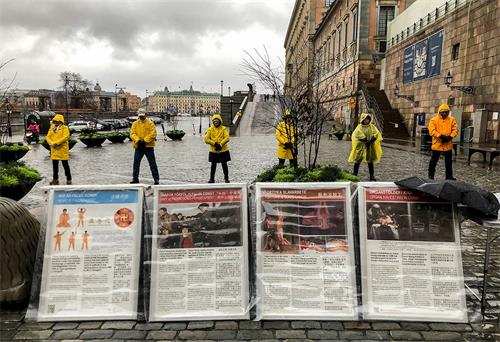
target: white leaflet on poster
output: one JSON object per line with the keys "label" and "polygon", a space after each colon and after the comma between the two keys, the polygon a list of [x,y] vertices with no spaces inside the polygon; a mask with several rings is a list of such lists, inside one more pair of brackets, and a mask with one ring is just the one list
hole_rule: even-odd
{"label": "white leaflet on poster", "polygon": [[413,191],[400,189],[393,183],[372,183],[359,183],[359,205],[361,268],[363,292],[363,319],[370,319],[449,322],[467,322],[467,317],[459,232],[456,215],[455,207],[452,203],[430,198]]}
{"label": "white leaflet on poster", "polygon": [[154,213],[152,239],[151,281],[149,321],[180,321],[210,319],[249,319],[249,313],[247,210],[247,194],[246,185],[241,184],[215,185],[177,185],[156,187],[154,195]]}
{"label": "white leaflet on poster", "polygon": [[123,319],[136,319],[137,310],[143,195],[143,189],[136,187],[87,187],[68,187],[63,189],[51,188],[49,192],[49,201],[44,252],[44,257],[37,321],[49,321]]}
{"label": "white leaflet on poster", "polygon": [[[300,184],[282,183],[256,183],[257,219],[256,225],[257,237],[257,319],[295,319],[328,320],[336,319],[349,320],[357,319],[357,308],[353,233],[351,220],[350,183],[304,183]],[[320,223],[316,214],[325,220]]]}

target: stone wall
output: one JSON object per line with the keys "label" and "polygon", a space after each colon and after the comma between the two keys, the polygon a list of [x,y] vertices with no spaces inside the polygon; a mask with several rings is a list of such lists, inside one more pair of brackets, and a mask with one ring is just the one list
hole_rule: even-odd
{"label": "stone wall", "polygon": [[[417,34],[390,48],[386,54],[386,59],[385,86],[385,91],[393,108],[398,109],[404,117],[407,126],[411,132],[413,128],[414,113],[426,112],[426,125],[441,103],[446,102],[451,104],[453,108],[463,110],[462,121],[462,128],[472,124],[472,113],[482,109],[488,117],[486,142],[500,142],[500,128],[497,120],[493,121],[493,112],[500,112],[500,94],[498,82],[495,78],[500,74],[500,57],[497,52],[500,47],[500,38],[498,34],[498,22],[500,18],[500,11],[495,0],[471,1],[468,5],[448,14]],[[440,76],[405,84],[402,83],[403,65],[403,53],[405,48],[434,33],[444,29],[444,38],[442,50],[442,58]],[[444,78],[449,71],[453,76],[452,85],[470,85],[476,88],[474,95],[467,95],[455,89],[450,89],[444,82]],[[414,95],[417,102],[415,106],[409,101],[395,96],[394,91],[397,84],[401,94]],[[452,52],[454,44],[460,44],[458,58],[453,61]]]}

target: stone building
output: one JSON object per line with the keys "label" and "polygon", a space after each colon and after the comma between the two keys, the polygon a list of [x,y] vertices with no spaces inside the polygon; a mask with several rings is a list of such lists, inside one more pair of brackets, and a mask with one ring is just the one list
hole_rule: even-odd
{"label": "stone building", "polygon": [[472,125],[474,142],[500,143],[500,126],[499,122],[500,96],[498,77],[500,70],[499,56],[500,42],[499,33],[500,11],[497,0],[434,0],[431,7],[428,0],[417,0],[408,10],[389,24],[388,43],[380,88],[384,89],[391,106],[399,111],[410,134],[415,137],[420,135],[421,128],[427,125],[440,103],[447,102],[452,106],[453,114],[462,130],[457,140],[469,140],[471,129],[463,130]]}
{"label": "stone building", "polygon": [[165,112],[190,113],[188,114],[197,115],[200,113],[209,114],[219,112],[220,108],[220,94],[216,93],[210,93],[195,91],[191,85],[190,90],[174,91],[170,91],[166,86],[163,91],[157,91],[152,95],[147,98],[146,105],[148,111],[160,113]]}
{"label": "stone building", "polygon": [[357,121],[358,114],[365,110],[373,112],[379,126],[387,136],[404,138],[407,134],[405,129],[399,125],[395,126],[389,123],[401,121],[397,112],[381,109],[378,103],[387,101],[384,93],[379,90],[381,63],[387,48],[387,42],[386,38],[388,23],[406,9],[415,0],[336,0],[331,1],[327,10],[311,38],[314,57],[318,67],[318,75],[315,75],[315,86],[328,93],[328,101],[335,109],[334,120],[337,127],[353,128]]}

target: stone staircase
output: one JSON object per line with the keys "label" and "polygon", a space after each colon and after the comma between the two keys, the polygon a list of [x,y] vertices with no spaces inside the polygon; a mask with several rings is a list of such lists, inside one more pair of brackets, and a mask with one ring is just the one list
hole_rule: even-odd
{"label": "stone staircase", "polygon": [[376,101],[383,116],[383,134],[384,138],[402,140],[409,140],[410,138],[407,128],[401,115],[397,109],[393,109],[384,91],[379,89],[370,87],[368,90],[371,95]]}

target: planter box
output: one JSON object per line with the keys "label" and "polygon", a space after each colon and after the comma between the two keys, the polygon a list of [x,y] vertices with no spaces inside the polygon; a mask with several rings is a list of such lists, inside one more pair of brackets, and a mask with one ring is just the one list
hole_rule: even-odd
{"label": "planter box", "polygon": [[338,140],[342,140],[344,136],[344,133],[337,133],[335,134],[334,132],[334,134],[337,138]]}
{"label": "planter box", "polygon": [[17,201],[23,198],[33,187],[36,183],[37,182],[28,181],[26,181],[13,186],[4,186],[0,187],[0,192],[2,195],[2,197],[6,197]]}
{"label": "planter box", "polygon": [[[78,140],[69,140],[69,150],[70,150],[76,145],[77,141]],[[43,147],[49,151],[50,151],[50,147],[48,143],[47,144],[46,140],[43,140],[43,142],[41,144]]]}
{"label": "planter box", "polygon": [[103,137],[101,138],[79,138],[81,142],[85,144],[88,147],[99,147],[105,142],[106,138],[107,137]]}
{"label": "planter box", "polygon": [[129,137],[125,136],[108,136],[107,139],[112,143],[122,143]]}
{"label": "planter box", "polygon": [[178,141],[182,140],[182,139],[185,134],[185,132],[171,132],[167,131],[166,133],[167,137],[171,139],[171,140]]}
{"label": "planter box", "polygon": [[22,150],[14,150],[10,151],[8,150],[4,150],[0,151],[0,162],[7,163],[21,159],[24,155],[26,155],[29,150],[28,149],[24,149]]}

